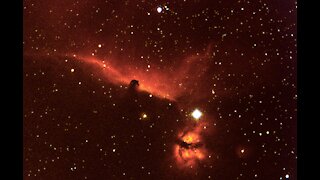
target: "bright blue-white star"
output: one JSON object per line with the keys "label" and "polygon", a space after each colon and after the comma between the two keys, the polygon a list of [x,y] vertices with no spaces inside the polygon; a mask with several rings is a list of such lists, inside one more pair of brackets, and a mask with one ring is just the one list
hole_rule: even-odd
{"label": "bright blue-white star", "polygon": [[197,120],[202,116],[202,112],[200,110],[196,109],[192,112],[191,116],[192,114],[192,117],[196,119]]}

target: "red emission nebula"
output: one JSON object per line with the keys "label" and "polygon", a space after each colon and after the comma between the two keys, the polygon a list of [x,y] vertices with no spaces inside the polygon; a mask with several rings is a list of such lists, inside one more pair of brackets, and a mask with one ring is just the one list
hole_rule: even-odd
{"label": "red emission nebula", "polygon": [[[136,79],[140,81],[139,89],[146,91],[161,98],[169,99],[175,101],[177,97],[185,94],[190,95],[200,96],[200,94],[194,94],[193,92],[195,87],[193,87],[195,82],[203,83],[203,78],[201,78],[207,69],[209,58],[210,51],[211,47],[209,46],[208,50],[202,54],[191,55],[187,57],[182,59],[180,63],[176,67],[172,67],[169,69],[162,69],[164,70],[157,69],[151,70],[139,69],[137,64],[133,65],[127,65],[126,63],[114,65],[112,62],[116,62],[116,60],[109,59],[103,60],[93,57],[85,57],[73,55],[69,55],[70,57],[74,57],[78,60],[88,64],[93,65],[96,70],[99,71],[106,80],[116,84],[121,84],[125,85],[129,84],[132,79]],[[147,68],[158,66],[150,63]]]}
{"label": "red emission nebula", "polygon": [[23,0],[23,179],[195,179],[244,180],[297,179],[297,84],[296,16],[297,4],[295,0],[282,1],[262,0],[257,1],[243,0],[214,1],[210,0],[83,0],[79,1],[73,0]]}

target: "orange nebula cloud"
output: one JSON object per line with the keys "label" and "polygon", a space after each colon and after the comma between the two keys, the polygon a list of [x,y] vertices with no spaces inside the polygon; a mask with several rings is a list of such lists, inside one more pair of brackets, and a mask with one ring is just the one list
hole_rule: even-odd
{"label": "orange nebula cloud", "polygon": [[174,145],[174,158],[176,161],[178,167],[181,168],[196,168],[199,162],[203,160],[208,156],[208,152],[204,145],[202,135],[204,134],[203,130],[204,131],[203,127],[204,127],[206,123],[198,123],[197,125],[190,130],[190,129],[183,131],[178,134],[179,139],[177,144]]}
{"label": "orange nebula cloud", "polygon": [[196,143],[200,142],[200,139],[199,134],[192,132],[190,132],[188,133],[182,137],[182,140],[187,143]]}
{"label": "orange nebula cloud", "polygon": [[204,148],[192,149],[187,149],[179,147],[179,145],[175,145],[174,150],[175,157],[178,167],[183,168],[196,168],[197,166],[197,162],[204,159],[206,155],[206,152]]}

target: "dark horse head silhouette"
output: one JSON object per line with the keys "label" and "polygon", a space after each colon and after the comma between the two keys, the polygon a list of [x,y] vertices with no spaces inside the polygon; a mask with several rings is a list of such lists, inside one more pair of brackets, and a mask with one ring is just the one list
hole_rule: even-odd
{"label": "dark horse head silhouette", "polygon": [[139,81],[134,79],[132,80],[131,81],[129,85],[129,88],[132,89],[136,89],[139,85]]}

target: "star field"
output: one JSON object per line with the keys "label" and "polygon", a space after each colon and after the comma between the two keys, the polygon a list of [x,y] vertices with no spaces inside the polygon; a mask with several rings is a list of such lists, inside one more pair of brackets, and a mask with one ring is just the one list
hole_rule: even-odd
{"label": "star field", "polygon": [[130,1],[100,0],[83,1],[69,0],[63,1],[23,0],[23,175],[25,179],[241,179],[297,179],[297,39],[296,25],[297,1],[280,2],[271,0],[247,1],[249,0],[227,1],[192,0],[158,1],[134,0]]}

